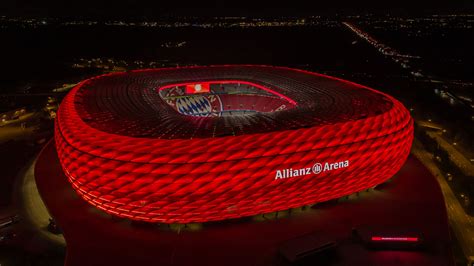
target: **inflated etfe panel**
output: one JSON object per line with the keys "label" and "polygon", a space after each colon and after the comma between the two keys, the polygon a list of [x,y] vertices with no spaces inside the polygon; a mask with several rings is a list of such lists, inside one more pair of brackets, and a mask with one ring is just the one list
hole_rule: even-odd
{"label": "inflated etfe panel", "polygon": [[[73,187],[86,201],[110,214],[135,220],[170,223],[206,222],[273,212],[329,200],[369,188],[388,180],[402,167],[409,153],[413,137],[413,122],[407,110],[401,103],[390,96],[354,83],[323,75],[289,68],[264,66],[210,66],[144,70],[110,74],[89,79],[76,86],[64,99],[59,109],[55,129],[55,141],[62,166]],[[203,108],[207,100],[212,108]]]}

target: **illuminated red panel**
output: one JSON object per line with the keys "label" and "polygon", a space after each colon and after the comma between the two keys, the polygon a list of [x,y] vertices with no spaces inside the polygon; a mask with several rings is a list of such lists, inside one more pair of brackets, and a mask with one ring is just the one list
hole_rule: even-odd
{"label": "illuminated red panel", "polygon": [[204,93],[209,93],[210,91],[210,83],[206,82],[207,83],[200,83],[186,84],[186,92],[187,94]]}
{"label": "illuminated red panel", "polygon": [[[375,186],[392,177],[403,165],[410,151],[413,135],[413,122],[406,108],[394,98],[363,86],[331,77],[299,70],[262,66],[217,66],[134,71],[97,77],[81,83],[66,96],[60,107],[55,125],[55,141],[61,164],[74,189],[89,203],[113,215],[141,221],[172,223],[204,222],[248,216],[293,208],[337,198]],[[272,85],[272,90],[294,101],[299,107],[273,114],[220,118],[192,118],[183,116],[172,110],[150,88],[156,88],[159,81],[177,79],[171,84],[180,84],[192,78],[197,80],[236,79],[250,79]],[[132,80],[141,86],[130,84]],[[154,111],[161,115],[149,115]],[[225,134],[214,134],[220,130]]]}
{"label": "illuminated red panel", "polygon": [[417,242],[419,241],[418,237],[386,237],[378,236],[374,236],[370,239],[373,241],[379,241],[396,242]]}

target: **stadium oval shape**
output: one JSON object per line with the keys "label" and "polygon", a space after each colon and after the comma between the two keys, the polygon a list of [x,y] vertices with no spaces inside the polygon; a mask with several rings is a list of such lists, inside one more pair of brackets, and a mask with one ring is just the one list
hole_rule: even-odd
{"label": "stadium oval shape", "polygon": [[130,219],[150,222],[181,223],[214,221],[284,210],[334,199],[373,187],[389,179],[402,167],[410,151],[413,138],[413,121],[405,107],[393,97],[358,84],[325,75],[283,67],[244,65],[215,66],[153,69],[108,74],[85,80],[70,91],[61,104],[55,123],[55,142],[62,168],[76,192],[88,202],[110,214]]}

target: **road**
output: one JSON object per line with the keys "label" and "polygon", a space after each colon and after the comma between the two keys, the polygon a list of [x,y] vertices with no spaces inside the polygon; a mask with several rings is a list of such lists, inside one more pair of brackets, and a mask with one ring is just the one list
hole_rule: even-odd
{"label": "road", "polygon": [[[16,175],[13,191],[13,204],[5,208],[5,216],[13,214],[20,214],[21,223],[15,226],[20,231],[25,228],[33,230],[34,235],[39,237],[41,241],[37,244],[35,241],[34,245],[50,246],[55,247],[65,247],[65,241],[63,235],[55,235],[47,231],[50,216],[41,198],[37,189],[34,174],[34,167],[37,160],[25,161],[25,167]],[[0,122],[0,145],[10,140],[32,140],[36,133],[35,129],[38,125],[36,124],[32,125],[34,121],[40,114],[36,112],[31,112],[21,115],[20,119]],[[24,128],[20,127],[22,123],[30,123],[28,127]],[[8,156],[6,153],[2,156]]]}
{"label": "road", "polygon": [[38,191],[34,175],[34,167],[36,162],[35,158],[27,168],[23,176],[20,176],[20,183],[18,188],[19,198],[20,196],[19,202],[21,206],[22,216],[31,226],[42,239],[54,245],[66,247],[66,243],[64,237],[61,235],[56,235],[51,233],[46,229],[49,223],[49,218],[51,217]]}
{"label": "road", "polygon": [[433,160],[433,156],[421,147],[423,146],[419,142],[415,140],[412,148],[412,152],[430,171],[437,179],[444,195],[449,221],[457,238],[460,242],[465,256],[468,257],[474,254],[474,218],[466,214],[463,208],[440,171]]}
{"label": "road", "polygon": [[35,113],[31,112],[23,115],[18,119],[4,122],[0,121],[0,144],[12,139],[17,140],[26,139],[30,139],[34,132],[35,127],[31,126],[24,128],[22,128],[20,124],[30,122],[38,115]]}
{"label": "road", "polygon": [[431,131],[427,131],[428,135],[432,138],[436,140],[436,141],[442,148],[448,152],[451,159],[461,170],[465,175],[470,176],[474,176],[474,165],[470,162],[471,161],[467,158],[450,143],[445,140],[439,133]]}

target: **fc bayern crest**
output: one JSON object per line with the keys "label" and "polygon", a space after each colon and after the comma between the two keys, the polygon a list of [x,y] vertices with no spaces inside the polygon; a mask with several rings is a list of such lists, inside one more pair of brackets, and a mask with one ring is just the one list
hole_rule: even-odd
{"label": "fc bayern crest", "polygon": [[222,110],[222,106],[221,101],[218,95],[211,94],[195,95],[187,95],[183,88],[176,87],[162,92],[162,97],[166,100],[168,104],[174,107],[179,113],[187,115],[196,116],[201,116],[205,117],[210,116],[220,116]]}

